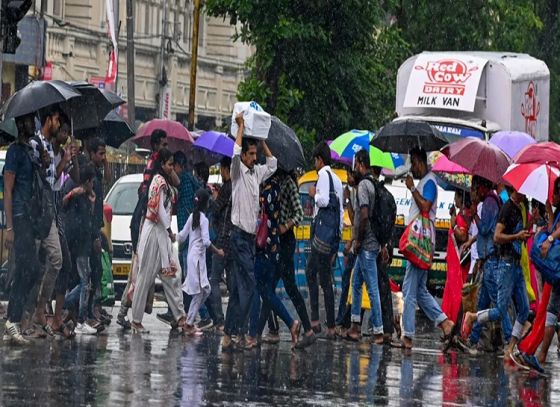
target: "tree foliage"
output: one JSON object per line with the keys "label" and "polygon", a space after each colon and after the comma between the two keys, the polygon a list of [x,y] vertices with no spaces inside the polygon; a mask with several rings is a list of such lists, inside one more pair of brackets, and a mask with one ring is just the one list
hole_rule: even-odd
{"label": "tree foliage", "polygon": [[394,111],[397,67],[410,55],[426,50],[496,50],[528,53],[544,59],[551,69],[552,91],[551,127],[558,134],[559,101],[560,87],[556,84],[560,74],[558,0],[467,0],[459,2],[452,0],[386,0],[381,2],[364,0],[206,0],[208,14],[228,18],[237,29],[236,39],[255,46],[256,52],[247,64],[249,75],[239,86],[238,97],[245,100],[254,99],[297,130],[307,150],[319,139],[331,139],[351,128],[375,129],[391,118]]}

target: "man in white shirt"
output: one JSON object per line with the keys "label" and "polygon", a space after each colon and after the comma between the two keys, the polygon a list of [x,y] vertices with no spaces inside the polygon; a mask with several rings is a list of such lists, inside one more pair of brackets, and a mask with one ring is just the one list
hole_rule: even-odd
{"label": "man in white shirt", "polygon": [[[312,237],[311,252],[307,262],[306,273],[309,291],[311,310],[311,324],[315,333],[322,331],[319,321],[319,293],[317,275],[324,294],[324,300],[327,317],[327,338],[335,339],[335,324],[334,295],[331,268],[332,261],[337,252],[343,225],[343,197],[342,182],[330,167],[331,162],[330,149],[326,143],[322,142],[315,148],[313,155],[318,176],[316,187],[310,187],[309,196],[315,199],[315,213],[316,221],[320,210],[330,211],[332,217],[324,217],[321,221],[336,229],[337,238],[332,242],[325,242],[327,245],[317,244],[317,223],[314,227],[315,236]],[[300,348],[312,344],[312,337],[306,337],[298,343]],[[333,190],[336,203],[331,202],[331,184]]]}
{"label": "man in white shirt", "polygon": [[274,174],[277,168],[277,161],[263,140],[261,145],[266,158],[266,165],[256,165],[257,155],[257,140],[243,138],[244,124],[242,112],[236,118],[238,129],[230,171],[232,186],[232,202],[231,219],[233,226],[231,234],[230,249],[233,262],[229,302],[227,309],[222,346],[222,350],[229,350],[234,346],[230,336],[235,334],[239,335],[247,320],[253,300],[253,296],[256,295],[254,272],[256,228],[259,211],[259,188],[260,184]]}

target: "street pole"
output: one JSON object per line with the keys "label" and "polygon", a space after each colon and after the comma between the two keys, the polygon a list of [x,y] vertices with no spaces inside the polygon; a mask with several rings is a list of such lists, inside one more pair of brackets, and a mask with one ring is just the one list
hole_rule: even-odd
{"label": "street pole", "polygon": [[128,112],[129,124],[135,129],[135,70],[134,61],[135,57],[134,44],[134,15],[133,4],[134,0],[126,0],[127,18],[127,96]]}
{"label": "street pole", "polygon": [[195,110],[196,88],[197,64],[198,54],[199,30],[201,0],[194,0],[193,21],[192,50],[191,68],[190,77],[190,90],[189,103],[188,126],[189,130],[194,130]]}
{"label": "street pole", "polygon": [[160,54],[160,62],[159,101],[159,117],[163,119],[165,99],[164,98],[164,93],[166,85],[166,80],[164,77],[164,61],[165,55],[167,34],[168,12],[168,4],[167,0],[163,0],[163,9],[162,32],[162,36]]}

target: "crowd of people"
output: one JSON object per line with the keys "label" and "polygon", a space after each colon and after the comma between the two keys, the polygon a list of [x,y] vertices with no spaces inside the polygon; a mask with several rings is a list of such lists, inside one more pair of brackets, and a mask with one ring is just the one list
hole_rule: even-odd
{"label": "crowd of people", "polygon": [[[324,328],[326,339],[362,340],[364,312],[363,297],[368,293],[370,316],[367,329],[371,343],[409,349],[413,346],[417,305],[442,332],[443,351],[455,346],[472,355],[480,350],[485,325],[501,326],[490,333],[504,338],[506,360],[540,370],[555,332],[560,306],[560,290],[542,282],[528,255],[536,231],[547,228],[552,234],[542,248],[544,255],[560,234],[553,208],[560,205],[560,180],[554,184],[554,201],[544,205],[527,199],[517,191],[474,175],[471,190],[458,190],[452,210],[447,252],[448,274],[441,307],[427,289],[428,270],[408,261],[402,288],[402,315],[395,315],[388,272],[395,245],[393,229],[395,218],[386,212],[381,169],[371,165],[367,151],[356,153],[353,168],[349,168],[346,188],[331,167],[331,150],[325,142],[319,143],[312,153],[318,181],[308,192],[315,202],[313,226],[305,272],[309,291],[309,309],[297,286],[294,262],[296,240],[293,229],[304,220],[295,174],[283,170],[265,143],[244,136],[244,121],[240,114],[232,158],[224,157],[219,164],[223,184],[218,191],[208,189],[208,165],[197,164],[193,175],[184,152],[170,152],[165,131],[157,130],[151,134],[152,152],[145,171],[131,225],[133,251],[132,270],[122,297],[116,323],[136,334],[149,334],[142,323],[144,312],[151,312],[156,278],[160,279],[169,309],[156,317],[188,336],[200,336],[207,328],[223,335],[222,350],[253,349],[263,342],[276,343],[280,340],[278,318],[287,326],[294,349],[311,346]],[[4,203],[6,218],[6,244],[11,250],[13,260],[4,340],[22,346],[31,339],[53,336],[96,335],[112,320],[100,305],[101,253],[107,243],[102,235],[104,178],[107,172],[104,141],[94,136],[84,140],[82,149],[73,141],[67,116],[56,105],[16,119],[18,139],[8,147],[4,172]],[[421,215],[429,218],[433,240],[439,189],[424,150],[416,147],[410,151],[411,174],[404,181],[412,196],[408,223]],[[345,263],[337,314],[331,267],[341,240],[345,207],[349,213],[353,232],[344,249]],[[461,293],[469,282],[479,288],[476,306],[467,307]],[[297,315],[290,313],[275,291],[280,279]],[[319,310],[319,286],[323,292],[326,322],[322,328]],[[220,283],[225,277],[229,299],[224,315]],[[173,212],[177,214],[178,234],[171,229]],[[267,162],[257,165],[258,145]],[[262,335],[268,322],[268,335]]]}

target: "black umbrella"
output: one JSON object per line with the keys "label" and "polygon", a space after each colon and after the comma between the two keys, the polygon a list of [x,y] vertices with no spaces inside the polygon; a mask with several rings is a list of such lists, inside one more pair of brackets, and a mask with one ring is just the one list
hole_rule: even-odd
{"label": "black umbrella", "polygon": [[108,114],[112,110],[126,102],[117,95],[112,92],[106,90],[100,89],[93,85],[87,82],[68,82],[72,87],[81,94],[80,98],[73,99],[68,105],[66,111],[73,119],[73,131],[98,127]]}
{"label": "black umbrella", "polygon": [[396,120],[382,127],[372,140],[370,144],[386,152],[401,153],[406,154],[415,147],[420,147],[427,151],[438,151],[449,143],[442,134],[437,129],[422,121],[406,119],[404,120]]}
{"label": "black umbrella", "polygon": [[54,80],[52,81],[36,81],[32,82],[17,92],[7,101],[2,110],[4,116],[4,120],[11,118],[20,117],[37,111],[51,105],[64,102],[81,96],[73,87],[62,81]]}
{"label": "black umbrella", "polygon": [[134,136],[135,132],[123,118],[114,111],[110,111],[99,125],[98,127],[76,130],[74,130],[74,138],[82,139],[94,133],[105,141],[107,145],[117,148],[125,141]]}
{"label": "black umbrella", "polygon": [[[301,168],[305,166],[305,160],[302,146],[294,131],[276,117],[272,116],[271,121],[271,125],[266,143],[269,148],[278,161],[278,167],[288,172],[297,168]],[[264,161],[264,156],[261,157],[261,162]]]}

